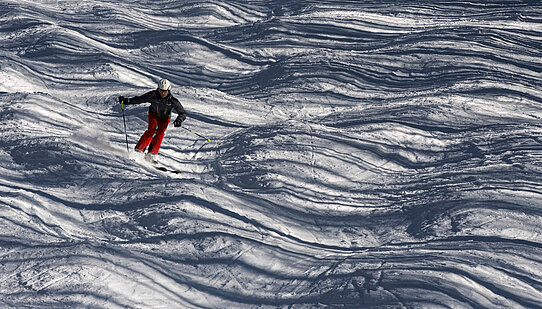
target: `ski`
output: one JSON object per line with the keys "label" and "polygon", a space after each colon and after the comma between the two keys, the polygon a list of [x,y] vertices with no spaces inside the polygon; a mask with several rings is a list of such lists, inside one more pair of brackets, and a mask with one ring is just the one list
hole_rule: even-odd
{"label": "ski", "polygon": [[154,165],[155,168],[161,171],[177,174],[181,174],[181,171],[177,170],[168,169],[168,168],[161,166]]}
{"label": "ski", "polygon": [[145,166],[154,168],[155,169],[164,172],[175,174],[180,174],[183,172],[180,170],[166,167],[163,165],[157,160],[156,160],[155,156],[152,156],[147,153],[144,157],[141,157],[142,154],[140,152],[136,152],[136,154],[131,158],[135,161]]}

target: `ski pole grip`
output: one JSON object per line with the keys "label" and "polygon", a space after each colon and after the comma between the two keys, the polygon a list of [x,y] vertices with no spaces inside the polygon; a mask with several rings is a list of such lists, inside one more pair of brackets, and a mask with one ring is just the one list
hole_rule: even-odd
{"label": "ski pole grip", "polygon": [[125,100],[123,95],[120,95],[118,98],[119,102],[123,108],[124,102]]}

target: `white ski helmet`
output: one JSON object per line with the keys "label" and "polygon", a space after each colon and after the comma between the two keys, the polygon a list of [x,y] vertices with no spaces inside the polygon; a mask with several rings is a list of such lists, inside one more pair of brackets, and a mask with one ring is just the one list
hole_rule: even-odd
{"label": "white ski helmet", "polygon": [[158,88],[162,90],[168,90],[168,92],[171,88],[171,83],[166,79],[161,79],[158,83]]}

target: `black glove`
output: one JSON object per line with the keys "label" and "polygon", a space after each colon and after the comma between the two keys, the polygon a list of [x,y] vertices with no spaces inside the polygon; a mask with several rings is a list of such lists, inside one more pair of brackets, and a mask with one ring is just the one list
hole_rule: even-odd
{"label": "black glove", "polygon": [[174,124],[175,127],[179,127],[183,124],[182,123],[186,118],[187,117],[183,114],[180,115],[175,119]]}
{"label": "black glove", "polygon": [[118,99],[119,99],[119,103],[122,104],[126,105],[127,103],[128,105],[128,99],[123,97],[121,94]]}

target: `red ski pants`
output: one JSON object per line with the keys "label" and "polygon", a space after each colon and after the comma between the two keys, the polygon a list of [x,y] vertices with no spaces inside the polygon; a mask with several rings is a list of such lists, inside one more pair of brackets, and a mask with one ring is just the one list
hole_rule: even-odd
{"label": "red ski pants", "polygon": [[148,152],[152,152],[153,154],[157,154],[161,145],[165,132],[170,121],[170,118],[161,118],[157,117],[153,112],[149,112],[148,117],[148,129],[144,132],[136,146],[135,145],[136,150],[143,152],[146,147],[150,145]]}

